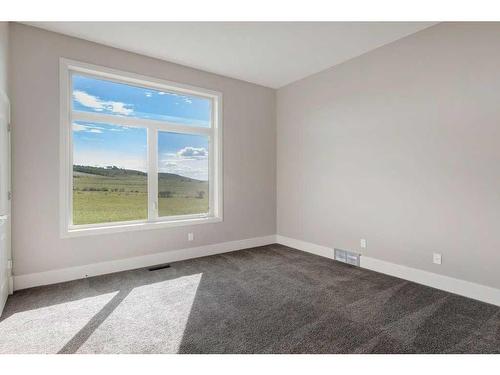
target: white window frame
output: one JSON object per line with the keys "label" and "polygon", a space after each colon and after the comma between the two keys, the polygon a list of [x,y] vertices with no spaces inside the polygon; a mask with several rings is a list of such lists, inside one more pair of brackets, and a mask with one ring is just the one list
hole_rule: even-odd
{"label": "white window frame", "polygon": [[[60,63],[60,221],[61,237],[65,237],[122,232],[134,230],[146,230],[197,224],[215,223],[223,221],[222,116],[222,93],[214,91],[109,68],[61,58]],[[143,128],[147,128],[148,156],[148,218],[144,220],[76,225],[72,225],[73,175],[73,138],[72,125],[73,121],[88,121]],[[72,77],[73,73],[135,86],[196,96],[211,100],[212,104],[211,128],[177,124],[161,121],[72,110]],[[166,131],[187,134],[197,134],[209,136],[209,212],[205,214],[183,215],[163,217],[158,216],[158,131]]]}

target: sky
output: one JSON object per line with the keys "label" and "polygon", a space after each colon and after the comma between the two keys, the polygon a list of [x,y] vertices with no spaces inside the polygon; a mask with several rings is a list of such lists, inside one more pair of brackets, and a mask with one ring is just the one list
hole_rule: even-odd
{"label": "sky", "polygon": [[[173,122],[180,124],[206,127],[210,127],[211,107],[210,100],[192,96],[142,88],[78,75],[73,75],[73,109],[75,110]],[[147,129],[108,124],[77,121],[73,123],[73,153],[74,164],[105,167],[110,166],[145,171],[147,170]],[[166,132],[158,132],[158,149],[159,171],[173,173],[192,178],[208,181],[208,137],[201,135],[195,135]]]}

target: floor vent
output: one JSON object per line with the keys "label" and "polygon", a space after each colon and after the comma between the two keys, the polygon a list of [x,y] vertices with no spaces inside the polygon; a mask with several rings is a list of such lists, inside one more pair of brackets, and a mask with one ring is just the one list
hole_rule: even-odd
{"label": "floor vent", "polygon": [[360,266],[360,254],[359,254],[345,250],[335,248],[334,251],[334,259],[341,262],[352,265],[356,266]]}
{"label": "floor vent", "polygon": [[168,268],[172,267],[169,265],[171,264],[162,264],[164,265],[160,265],[152,267],[147,270],[151,271],[155,271]]}

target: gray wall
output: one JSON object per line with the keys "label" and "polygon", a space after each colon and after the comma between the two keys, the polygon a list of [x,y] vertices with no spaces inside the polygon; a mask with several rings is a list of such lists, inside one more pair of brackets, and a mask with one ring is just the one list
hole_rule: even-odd
{"label": "gray wall", "polygon": [[[10,204],[7,199],[8,183],[8,175],[9,169],[5,157],[9,153],[4,149],[8,143],[7,124],[5,120],[8,116],[8,70],[9,42],[9,24],[6,22],[0,22],[0,215],[4,216],[10,214]],[[8,268],[8,260],[11,258],[10,253],[10,219],[0,219],[0,316],[9,291],[9,281],[10,271]]]}
{"label": "gray wall", "polygon": [[[500,59],[500,23],[495,23],[439,24],[325,71],[280,89],[277,94],[277,152],[278,188],[277,217],[279,234],[329,247],[359,249],[359,238],[367,238],[369,247],[361,253],[379,259],[500,288]],[[443,253],[442,266],[432,264],[432,252]]]}
{"label": "gray wall", "polygon": [[[500,288],[500,239],[496,236],[500,223],[500,53],[500,24],[440,24],[308,78],[278,90],[276,114],[274,90],[17,24],[11,25],[11,99],[13,103],[13,156],[14,176],[13,225],[14,273],[19,275],[188,247],[274,234],[277,206],[278,234],[326,246],[359,249],[359,238],[368,238],[368,248],[362,252],[372,257]],[[60,56],[221,91],[224,95],[224,223],[64,239],[59,239],[59,169],[58,60]],[[432,265],[433,251],[443,253],[443,265]],[[195,231],[195,242],[187,242],[186,233]],[[276,172],[279,195],[276,202]]]}
{"label": "gray wall", "polygon": [[[275,94],[274,90],[96,44],[14,23],[11,29],[12,62],[13,144],[13,240],[14,274],[20,275],[79,265],[143,255],[170,250],[275,234],[276,179],[275,148],[276,137],[275,118]],[[68,58],[220,91],[224,94],[223,120],[224,124],[224,223],[63,239],[59,238],[59,81],[58,70],[60,57]],[[195,234],[195,241],[187,243],[187,234],[192,230]]]}
{"label": "gray wall", "polygon": [[8,22],[0,22],[0,90],[6,93],[8,84],[8,48],[9,30],[9,26]]}

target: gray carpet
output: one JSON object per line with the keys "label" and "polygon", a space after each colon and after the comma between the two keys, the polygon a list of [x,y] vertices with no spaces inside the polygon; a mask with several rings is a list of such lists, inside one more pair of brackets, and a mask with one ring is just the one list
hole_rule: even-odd
{"label": "gray carpet", "polygon": [[354,267],[278,245],[272,245],[174,263],[169,268],[153,271],[142,269],[20,291],[10,297],[0,322],[0,353],[500,353],[500,308],[388,276]]}

